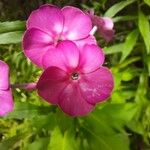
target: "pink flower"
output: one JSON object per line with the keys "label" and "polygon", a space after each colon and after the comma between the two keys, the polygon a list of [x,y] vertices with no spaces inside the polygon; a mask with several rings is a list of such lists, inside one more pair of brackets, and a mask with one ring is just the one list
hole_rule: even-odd
{"label": "pink flower", "polygon": [[88,13],[91,18],[93,25],[96,26],[99,34],[100,35],[108,42],[111,41],[114,35],[114,29],[113,31],[114,24],[111,18],[107,17],[101,17],[94,15],[94,10],[93,12],[92,10]]}
{"label": "pink flower", "polygon": [[104,59],[104,55],[102,49],[95,45],[91,45],[87,44],[81,49],[77,48],[77,47],[73,42],[69,41],[64,41],[59,43],[56,47],[55,51],[48,51],[44,57],[43,63],[45,70],[41,76],[37,84],[38,94],[47,101],[52,104],[57,105],[67,114],[73,116],[80,116],[85,115],[93,110],[96,103],[101,102],[107,99],[110,95],[112,91],[113,87],[113,78],[111,72],[107,68],[102,66]]}
{"label": "pink flower", "polygon": [[0,60],[0,116],[5,116],[5,115],[13,110],[13,101],[12,94],[9,83],[9,66],[4,62]]}
{"label": "pink flower", "polygon": [[47,51],[56,46],[59,41],[65,40],[69,40],[73,41],[80,47],[81,47],[86,43],[93,44],[91,43],[96,43],[94,36],[90,35],[90,32],[92,28],[92,24],[91,19],[87,14],[83,12],[79,9],[75,7],[69,6],[64,7],[61,9],[53,5],[49,5],[47,4],[42,6],[38,9],[32,12],[28,19],[27,24],[27,30],[24,35],[23,40],[23,47],[25,55],[29,58],[32,62],[41,67],[43,67],[42,60],[43,62],[43,57]]}

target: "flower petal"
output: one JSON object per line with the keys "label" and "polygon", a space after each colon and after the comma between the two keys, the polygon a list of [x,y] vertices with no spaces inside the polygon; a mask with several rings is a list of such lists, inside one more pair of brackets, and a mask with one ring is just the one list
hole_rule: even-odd
{"label": "flower petal", "polygon": [[101,17],[102,21],[103,19],[104,24],[104,28],[108,30],[112,30],[114,26],[114,24],[111,18],[107,17]]}
{"label": "flower petal", "polygon": [[5,91],[1,90],[0,91],[0,116],[4,116],[8,114],[8,113],[13,111],[14,104],[13,103],[12,93],[10,89]]}
{"label": "flower petal", "polygon": [[102,50],[102,49],[95,45],[94,44],[90,45],[86,44],[82,49],[80,52],[80,60],[79,67],[80,71],[84,73],[88,73],[96,70],[97,69],[103,64],[104,60],[104,54]]}
{"label": "flower petal", "polygon": [[71,6],[67,6],[62,9],[62,12],[64,16],[64,26],[62,35],[62,39],[75,40],[81,39],[86,37],[88,36],[90,31],[91,31],[92,25],[92,23],[90,17],[79,9]]}
{"label": "flower petal", "polygon": [[52,5],[47,5],[49,4],[41,6],[39,9],[38,9],[32,12],[27,22],[27,29],[35,27],[34,28],[42,29],[41,30],[46,32],[50,34],[51,36],[55,37],[62,32],[63,26],[63,16],[61,11],[62,10],[57,7]]}
{"label": "flower petal", "polygon": [[93,44],[97,45],[97,42],[94,36],[91,35],[83,39],[79,40],[72,41],[81,49],[82,49],[85,44],[91,44],[89,45]]}
{"label": "flower petal", "polygon": [[5,62],[0,60],[0,90],[7,90],[9,87],[9,67]]}
{"label": "flower petal", "polygon": [[115,31],[113,30],[98,30],[99,34],[101,34],[104,39],[108,42],[109,42],[113,39]]}
{"label": "flower petal", "polygon": [[78,66],[79,58],[79,51],[77,47],[73,42],[69,41],[63,41],[59,43],[54,51],[48,51],[45,55],[43,59],[43,64],[45,68],[52,66],[55,66],[60,68],[65,71],[67,71],[67,72],[72,70]]}
{"label": "flower petal", "polygon": [[52,47],[52,40],[50,36],[46,33],[40,30],[35,28],[30,28],[32,29],[27,30],[24,35],[23,40],[23,47],[25,55],[34,63],[39,66],[42,67],[42,60],[43,56],[47,51],[49,49]]}
{"label": "flower petal", "polygon": [[93,24],[97,26],[98,27],[98,31],[101,36],[108,42],[111,41],[114,35],[114,29],[113,31],[114,24],[111,18],[107,17],[100,17],[95,15],[91,15],[92,20]]}
{"label": "flower petal", "polygon": [[47,101],[53,104],[57,104],[58,102],[58,98],[62,90],[66,87],[68,83],[67,80],[68,82],[68,77],[67,73],[60,69],[56,67],[50,67],[48,68],[47,68],[41,76],[37,84],[38,94]]}
{"label": "flower petal", "polygon": [[105,100],[110,96],[114,85],[112,73],[105,67],[100,67],[99,69],[93,72],[88,74],[84,74],[80,80],[79,83],[81,91],[82,96],[86,99],[88,103],[94,104]]}
{"label": "flower petal", "polygon": [[59,99],[59,105],[63,111],[67,114],[71,116],[81,116],[86,115],[93,110],[94,106],[95,105],[90,104],[87,102],[86,101],[82,96],[79,89],[77,84],[69,84],[63,91],[60,96]]}

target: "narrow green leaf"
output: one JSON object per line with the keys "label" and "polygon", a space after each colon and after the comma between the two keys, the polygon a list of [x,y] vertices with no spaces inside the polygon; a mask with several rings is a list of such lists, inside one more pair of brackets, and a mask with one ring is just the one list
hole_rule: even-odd
{"label": "narrow green leaf", "polygon": [[139,17],[135,16],[128,15],[124,16],[117,16],[113,18],[112,18],[114,23],[117,22],[128,21],[135,20]]}
{"label": "narrow green leaf", "polygon": [[122,54],[121,61],[120,59],[121,63],[124,59],[125,60],[126,57],[130,54],[134,47],[138,38],[139,33],[137,29],[135,31],[134,29],[131,33],[130,32],[126,38],[123,49]]}
{"label": "narrow green leaf", "polygon": [[150,6],[150,0],[144,0],[145,3]]}
{"label": "narrow green leaf", "polygon": [[138,57],[135,56],[133,57],[132,57],[128,59],[127,59],[123,62],[121,63],[117,66],[119,69],[124,68],[131,64],[140,60],[142,58],[140,57],[136,56]]}
{"label": "narrow green leaf", "polygon": [[150,55],[146,55],[145,60],[146,64],[147,64],[149,76],[150,76]]}
{"label": "narrow green leaf", "polygon": [[148,19],[141,10],[140,12],[139,10],[139,19],[138,23],[139,29],[143,38],[146,48],[146,49],[149,54],[150,50],[150,25]]}
{"label": "narrow green leaf", "polygon": [[23,31],[16,31],[12,32],[4,33],[0,34],[0,44],[9,44],[20,43],[22,40]]}
{"label": "narrow green leaf", "polygon": [[123,47],[124,44],[122,43],[118,44],[108,47],[106,47],[105,46],[104,51],[106,55],[111,54],[118,53],[122,51]]}
{"label": "narrow green leaf", "polygon": [[120,11],[127,6],[136,1],[137,0],[125,0],[127,1],[123,1],[115,4],[110,8],[108,9],[104,15],[105,16],[109,17],[113,17]]}
{"label": "narrow green leaf", "polygon": [[17,31],[24,31],[25,29],[25,21],[14,21],[10,22],[0,22],[0,33],[3,33]]}

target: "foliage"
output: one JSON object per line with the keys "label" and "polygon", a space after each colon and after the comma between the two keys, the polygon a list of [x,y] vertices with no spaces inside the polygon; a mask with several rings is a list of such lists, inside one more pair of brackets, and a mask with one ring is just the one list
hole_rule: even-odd
{"label": "foliage", "polygon": [[[115,23],[115,31],[116,31],[114,39],[111,43],[106,43],[100,38],[98,39],[99,43],[105,50],[107,66],[111,67],[115,81],[115,87],[109,101],[98,105],[92,113],[85,117],[71,118],[62,113],[59,109],[44,102],[37,96],[36,92],[28,92],[18,89],[14,90],[15,107],[14,112],[11,113],[6,117],[0,119],[0,135],[1,139],[0,148],[2,150],[13,150],[17,149],[24,150],[42,150],[94,150],[135,150],[140,149],[145,150],[150,148],[150,80],[150,25],[149,21],[150,17],[150,0],[122,0],[118,2],[117,0],[111,0],[89,1],[83,0],[79,7],[86,9],[94,9],[97,15],[101,16],[102,15],[112,17]],[[21,45],[22,35],[25,29],[25,21],[17,21],[17,17],[15,21],[11,21],[11,15],[7,14],[2,19],[2,20],[6,19],[6,22],[0,22],[0,59],[4,60],[10,65],[11,71],[11,82],[14,83],[33,82],[37,80],[41,72],[42,71],[30,63],[25,57],[22,51]],[[58,5],[65,5],[69,4],[74,5],[79,5],[74,1],[62,1],[62,2],[50,0],[46,2],[52,2]],[[41,0],[38,4],[42,4]],[[34,6],[34,1],[31,5]],[[25,3],[27,8],[29,6]]]}

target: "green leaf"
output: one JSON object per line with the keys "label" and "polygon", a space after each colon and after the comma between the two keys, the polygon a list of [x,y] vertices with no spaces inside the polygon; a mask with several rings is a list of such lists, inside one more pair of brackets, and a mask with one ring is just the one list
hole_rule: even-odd
{"label": "green leaf", "polygon": [[56,120],[58,125],[62,132],[63,130],[63,132],[66,131],[68,128],[68,126],[73,127],[74,127],[74,118],[71,117],[65,114],[59,109],[57,109],[57,112],[55,114]]}
{"label": "green leaf", "polygon": [[144,132],[144,128],[141,122],[142,121],[139,121],[135,119],[131,121],[127,126],[129,129],[136,133],[143,135],[145,131]]}
{"label": "green leaf", "polygon": [[127,6],[136,1],[137,0],[125,0],[127,1],[123,1],[115,4],[110,8],[108,9],[104,15],[105,16],[109,17],[113,17],[120,11]]}
{"label": "green leaf", "polygon": [[64,135],[63,135],[58,127],[56,127],[53,132],[51,138],[48,148],[48,149],[53,150],[78,150],[77,147],[74,137],[76,135],[72,134],[75,133],[71,131],[73,130],[68,129],[70,130],[65,131]]}
{"label": "green leaf", "polygon": [[125,16],[117,16],[113,18],[112,17],[114,24],[115,22],[119,22],[128,21],[135,20],[139,17],[135,16],[127,15]]}
{"label": "green leaf", "polygon": [[139,57],[133,56],[135,57],[130,57],[132,58],[127,59],[116,67],[120,68],[118,69],[123,68],[124,68],[133,63],[140,60],[142,58],[138,56]]}
{"label": "green leaf", "polygon": [[19,103],[15,103],[15,106],[14,111],[10,113],[7,117],[8,118],[13,118],[20,119],[27,118],[31,118],[35,117],[39,115],[44,115],[44,114],[46,115],[52,111],[52,107],[39,106],[28,103],[22,102],[17,102]]}
{"label": "green leaf", "polygon": [[131,121],[136,114],[138,110],[138,105],[137,105],[133,103],[128,103],[124,104],[109,104],[102,108],[101,113],[106,114],[108,116],[112,117],[114,121],[115,119],[116,121],[119,120],[123,121],[125,124]]}
{"label": "green leaf", "polygon": [[150,76],[150,55],[146,55],[145,60],[146,64],[147,64],[149,76]]}
{"label": "green leaf", "polygon": [[150,6],[150,0],[144,0],[145,3]]}
{"label": "green leaf", "polygon": [[49,142],[49,138],[41,138],[37,140],[30,144],[27,144],[27,146],[26,150],[47,150],[47,147]]}
{"label": "green leaf", "polygon": [[[125,103],[123,104],[107,104],[102,108],[100,110],[96,110],[87,117],[84,118],[86,123],[87,121],[88,123],[88,125],[95,130],[97,134],[104,135],[111,135],[116,134],[116,130],[115,132],[114,128],[119,129],[123,128],[121,127],[128,124],[127,123],[131,121],[137,112],[137,108],[139,107],[133,103]],[[111,124],[108,123],[111,122]]]}
{"label": "green leaf", "polygon": [[[103,108],[99,110],[96,110],[91,114],[87,117],[83,118],[85,120],[82,126],[84,127],[82,128],[86,131],[85,134],[86,134],[85,137],[87,137],[88,142],[91,147],[91,149],[97,150],[101,149],[108,150],[129,150],[129,141],[128,137],[123,130],[123,127],[119,120],[122,120],[119,118],[113,118],[109,112],[108,113],[104,112],[110,109],[109,108],[104,110],[103,109]],[[115,111],[116,108],[114,106],[114,108],[111,112]],[[116,115],[118,112],[118,111],[114,114]],[[118,130],[122,131],[122,132],[118,133],[120,132]],[[114,129],[118,129],[116,130]],[[122,110],[122,107],[121,108]],[[123,132],[125,133],[122,133]]]}
{"label": "green leaf", "polygon": [[138,23],[139,29],[143,38],[146,48],[146,49],[149,54],[150,50],[150,25],[148,19],[141,10],[140,12],[139,10],[139,18]]}
{"label": "green leaf", "polygon": [[122,43],[118,44],[116,44],[112,46],[108,47],[106,47],[105,46],[104,51],[106,55],[111,54],[118,53],[122,51],[123,47],[124,44]]}
{"label": "green leaf", "polygon": [[0,33],[3,33],[15,31],[24,31],[25,29],[25,21],[14,21],[10,22],[0,22]]}
{"label": "green leaf", "polygon": [[7,44],[20,43],[22,40],[23,31],[13,31],[15,32],[1,33],[0,36],[0,44]]}
{"label": "green leaf", "polygon": [[58,124],[57,121],[58,118],[57,117],[55,114],[56,113],[54,113],[50,112],[52,113],[48,113],[45,115],[40,115],[35,117],[32,123],[33,127],[36,127],[38,131],[39,130],[40,130],[44,129],[47,130],[54,129],[57,124]]}
{"label": "green leaf", "polygon": [[131,32],[131,34],[130,32],[126,38],[123,49],[122,54],[121,61],[120,59],[121,63],[124,59],[125,60],[126,57],[130,54],[134,47],[138,38],[139,33],[138,30],[135,30]]}
{"label": "green leaf", "polygon": [[95,110],[94,112],[89,115],[89,116],[84,118],[85,122],[86,122],[89,124],[87,125],[91,127],[89,128],[93,128],[97,133],[98,134],[103,135],[101,134],[108,135],[113,134],[115,133],[113,129],[112,130],[112,126],[108,125],[107,126],[107,121],[108,117],[104,114],[98,114],[101,113],[101,110]]}
{"label": "green leaf", "polygon": [[128,68],[121,72],[122,76],[122,81],[129,81],[133,79],[134,77],[139,75],[138,70],[137,70],[133,67],[129,67],[131,68]]}
{"label": "green leaf", "polygon": [[92,134],[92,138],[91,136],[92,140],[90,141],[89,141],[91,145],[92,148],[90,149],[95,150],[129,150],[129,141],[127,135],[120,134],[110,135],[109,136],[103,135],[100,136],[93,132]]}

